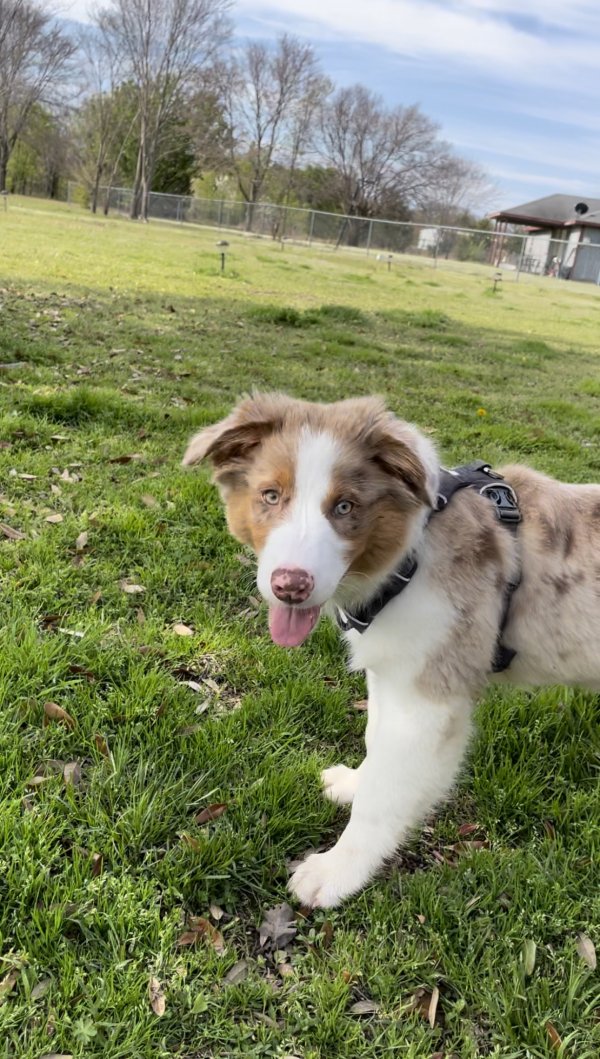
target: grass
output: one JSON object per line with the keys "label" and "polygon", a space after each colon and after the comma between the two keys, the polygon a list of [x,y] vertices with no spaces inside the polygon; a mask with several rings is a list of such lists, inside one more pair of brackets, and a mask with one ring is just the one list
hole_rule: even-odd
{"label": "grass", "polygon": [[[109,1059],[300,1056],[304,1059],[375,1059],[394,1054],[414,1059],[437,1055],[591,1059],[600,1053],[600,987],[576,947],[580,933],[598,942],[600,921],[597,697],[575,690],[490,691],[478,712],[478,734],[455,797],[418,831],[382,877],[339,911],[302,918],[286,951],[259,946],[258,928],[267,910],[285,899],[286,860],[334,840],[346,817],[320,797],[318,774],[323,765],[360,759],[364,716],[351,705],[364,694],[360,678],[347,676],[336,632],[323,624],[307,646],[289,654],[270,644],[247,557],[229,536],[207,474],[184,472],[178,462],[190,432],[224,413],[241,391],[255,385],[323,399],[376,391],[434,435],[446,461],[520,459],[573,480],[597,480],[600,469],[597,327],[600,302],[596,288],[535,280],[509,283],[491,298],[491,274],[478,267],[436,271],[416,261],[399,261],[389,275],[366,258],[232,237],[228,275],[219,277],[214,232],[102,219],[18,199],[0,216],[3,250],[0,302],[0,362],[23,365],[0,373],[0,521],[25,535],[0,542],[0,1056],[33,1059],[49,1053]],[[151,977],[161,983],[166,1012],[155,1015],[147,991]],[[225,804],[227,811],[201,825],[194,819],[204,807]],[[76,761],[80,782],[65,784],[63,767]],[[44,714],[49,700],[68,713],[62,721]],[[439,989],[437,1017],[428,1022],[429,998]]]}

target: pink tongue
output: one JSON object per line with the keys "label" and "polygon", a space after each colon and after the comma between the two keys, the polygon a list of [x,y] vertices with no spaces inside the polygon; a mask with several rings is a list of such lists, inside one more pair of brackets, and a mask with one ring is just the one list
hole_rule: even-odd
{"label": "pink tongue", "polygon": [[286,606],[270,606],[269,611],[269,628],[272,639],[277,644],[284,647],[293,647],[302,644],[317,624],[320,614],[320,607],[316,606],[305,608]]}

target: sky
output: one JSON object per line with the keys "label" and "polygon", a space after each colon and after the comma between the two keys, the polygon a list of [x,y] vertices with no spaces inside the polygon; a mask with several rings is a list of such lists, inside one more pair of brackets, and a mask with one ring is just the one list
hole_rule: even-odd
{"label": "sky", "polygon": [[[231,10],[236,37],[272,40],[285,30],[312,43],[325,71],[339,86],[360,82],[382,96],[388,105],[419,103],[423,111],[441,126],[441,134],[461,154],[485,166],[496,188],[490,207],[507,208],[556,192],[573,194],[575,201],[600,195],[600,2],[594,0],[359,0],[236,0]],[[88,21],[90,0],[60,0],[65,18]]]}

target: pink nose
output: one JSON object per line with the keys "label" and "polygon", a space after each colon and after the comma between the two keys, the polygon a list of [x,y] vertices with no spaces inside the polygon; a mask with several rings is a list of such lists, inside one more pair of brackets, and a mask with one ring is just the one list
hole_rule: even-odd
{"label": "pink nose", "polygon": [[279,600],[287,604],[300,604],[307,600],[314,588],[314,577],[305,570],[295,567],[282,567],[275,570],[271,577],[271,587],[274,594]]}

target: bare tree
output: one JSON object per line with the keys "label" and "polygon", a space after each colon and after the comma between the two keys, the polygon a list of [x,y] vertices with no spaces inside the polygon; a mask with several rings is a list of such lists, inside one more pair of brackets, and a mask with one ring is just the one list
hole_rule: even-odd
{"label": "bare tree", "polygon": [[[90,193],[90,207],[93,214],[97,211],[100,186],[103,178],[110,189],[126,143],[138,118],[138,110],[124,106],[119,89],[126,75],[125,57],[117,37],[102,25],[82,31],[79,42],[81,54],[84,61],[83,90],[87,98],[75,117],[74,131],[77,148],[79,174]],[[109,197],[107,193],[105,204],[106,214]]]}
{"label": "bare tree", "polygon": [[427,222],[442,225],[456,224],[465,214],[482,213],[490,206],[498,192],[484,168],[477,163],[453,154],[449,153],[438,168],[435,179],[423,202],[422,215]]}
{"label": "bare tree", "polygon": [[434,183],[447,155],[448,146],[438,139],[438,127],[415,106],[386,108],[380,98],[360,84],[337,90],[323,107],[321,118],[321,152],[327,164],[336,171],[339,203],[346,214],[370,217],[377,215],[382,203],[395,199],[405,207],[421,201]]}
{"label": "bare tree", "polygon": [[124,56],[129,75],[137,87],[139,101],[138,156],[131,211],[131,216],[147,219],[149,198],[153,174],[161,152],[161,131],[167,118],[181,99],[195,72],[212,60],[229,33],[229,25],[224,16],[230,0],[111,0],[110,4],[98,13],[97,22],[102,31],[113,38],[116,52]]}
{"label": "bare tree", "polygon": [[35,104],[52,105],[66,72],[68,63],[76,47],[63,32],[52,24],[52,15],[30,0],[0,0],[0,191],[5,190],[8,162]]}
{"label": "bare tree", "polygon": [[312,47],[285,33],[278,39],[275,50],[260,42],[250,41],[225,72],[222,82],[228,122],[233,132],[229,162],[236,175],[240,191],[248,204],[248,229],[252,226],[253,208],[260,198],[267,175],[275,162],[286,165],[292,174],[307,145],[312,120],[328,84],[320,73]]}

